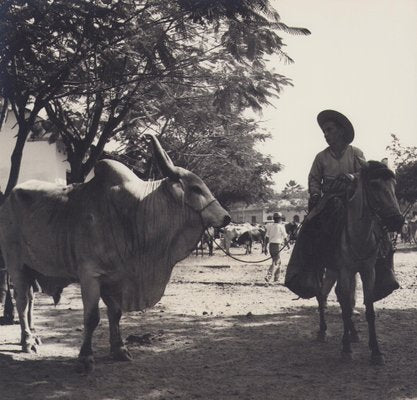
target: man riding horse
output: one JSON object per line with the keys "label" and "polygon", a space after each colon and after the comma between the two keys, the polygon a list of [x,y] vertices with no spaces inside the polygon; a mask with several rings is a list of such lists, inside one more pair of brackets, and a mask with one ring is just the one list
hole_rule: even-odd
{"label": "man riding horse", "polygon": [[[320,293],[326,298],[337,279],[338,270],[331,270],[334,264],[335,249],[340,239],[340,235],[346,220],[346,201],[355,184],[356,179],[360,170],[366,163],[365,157],[360,149],[349,144],[354,140],[354,129],[352,124],[346,116],[334,110],[324,110],[318,114],[317,121],[324,134],[325,139],[329,146],[317,154],[314,160],[308,177],[309,201],[309,213],[302,228],[287,269],[286,285],[299,296],[307,298],[316,296]],[[376,280],[385,287],[374,290],[384,297],[399,287],[392,270],[385,266],[379,273],[385,275]],[[352,298],[352,305],[356,301]],[[326,272],[323,279],[324,268]]]}

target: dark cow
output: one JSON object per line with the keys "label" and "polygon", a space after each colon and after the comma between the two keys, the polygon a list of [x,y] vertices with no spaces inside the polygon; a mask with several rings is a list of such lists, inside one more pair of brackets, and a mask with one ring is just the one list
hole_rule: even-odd
{"label": "dark cow", "polygon": [[84,311],[84,338],[78,358],[80,369],[89,372],[94,366],[92,343],[93,333],[99,322],[99,311],[98,304],[101,297],[107,307],[110,332],[110,348],[112,356],[117,360],[130,360],[131,356],[124,344],[120,333],[119,322],[123,311],[143,310],[156,304],[162,297],[174,265],[191,253],[207,226],[221,227],[230,223],[230,217],[213,196],[201,179],[192,172],[175,166],[164,151],[156,137],[149,135],[161,171],[166,178],[156,181],[143,181],[121,163],[110,160],[103,160],[97,163],[94,178],[89,182],[77,185],[63,186],[37,181],[30,181],[15,187],[0,209],[0,247],[15,289],[16,304],[21,326],[21,344],[24,352],[36,351],[37,342],[29,327],[27,311],[31,284],[35,278],[45,292],[54,296],[71,282],[80,282]]}
{"label": "dark cow", "polygon": [[251,229],[243,233],[238,237],[237,242],[240,245],[244,245],[246,250],[245,254],[252,254],[252,248],[253,242],[257,242],[261,243],[261,252],[266,254],[265,237],[266,231],[264,227],[252,227]]}

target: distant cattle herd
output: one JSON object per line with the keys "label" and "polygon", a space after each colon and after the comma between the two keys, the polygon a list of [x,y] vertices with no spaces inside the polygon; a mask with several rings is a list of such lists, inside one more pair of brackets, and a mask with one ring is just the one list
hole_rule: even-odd
{"label": "distant cattle herd", "polygon": [[[260,245],[261,253],[266,254],[268,253],[266,238],[266,225],[273,222],[269,221],[263,224],[237,223],[231,223],[227,226],[221,229],[214,230],[213,228],[207,230],[203,233],[202,237],[195,250],[195,254],[203,256],[206,254],[212,256],[215,243],[225,251],[225,253],[230,255],[230,247],[237,247],[245,249],[245,255],[252,254],[252,248],[254,243],[259,243]],[[294,243],[296,239],[299,225],[292,222],[288,223],[284,223],[286,231],[289,236],[290,243]]]}

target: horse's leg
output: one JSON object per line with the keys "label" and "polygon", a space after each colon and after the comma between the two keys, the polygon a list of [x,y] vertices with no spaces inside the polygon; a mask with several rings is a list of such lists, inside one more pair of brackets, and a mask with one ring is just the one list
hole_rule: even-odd
{"label": "horse's leg", "polygon": [[361,272],[361,277],[363,286],[364,300],[365,305],[366,309],[366,317],[368,325],[369,343],[369,347],[371,351],[371,363],[375,365],[384,365],[385,363],[384,357],[379,348],[376,332],[375,319],[375,313],[373,299],[373,291],[375,283],[375,270],[372,268],[368,269],[368,270]]}
{"label": "horse's leg", "polygon": [[319,316],[319,330],[317,333],[317,340],[321,342],[326,342],[327,334],[326,335],[327,330],[327,326],[325,318],[325,298],[321,290],[319,294],[316,298],[318,302]]}
{"label": "horse's leg", "polygon": [[317,340],[321,342],[325,342],[327,338],[327,326],[325,318],[325,312],[327,308],[327,299],[330,292],[332,288],[336,282],[338,274],[337,271],[331,270],[330,269],[325,271],[319,293],[316,297],[318,303],[319,319],[319,330],[317,333]]}
{"label": "horse's leg", "polygon": [[351,291],[352,290],[351,283],[351,277],[349,271],[342,269],[340,272],[339,277],[336,288],[336,294],[342,310],[342,315],[344,331],[342,339],[342,359],[347,360],[351,360],[352,358],[351,337],[350,333],[353,326],[352,318],[352,314]]}
{"label": "horse's leg", "polygon": [[115,286],[101,285],[101,297],[106,305],[107,307],[107,313],[109,322],[110,338],[110,352],[113,358],[118,361],[131,361],[132,357],[128,350],[125,346],[122,339],[119,322],[122,315],[121,305],[122,299],[121,287],[114,285]]}
{"label": "horse's leg", "polygon": [[331,290],[335,284],[337,280],[338,276],[338,271],[330,269],[326,269],[323,277],[323,281],[321,289],[321,292],[324,310],[325,309],[327,308],[327,300]]}
{"label": "horse's leg", "polygon": [[84,313],[84,336],[83,341],[78,358],[77,370],[80,372],[92,372],[94,369],[94,360],[92,346],[92,339],[93,333],[99,322],[100,318],[98,305],[100,297],[100,287],[98,282],[92,277],[80,277],[81,290]]}
{"label": "horse's leg", "polygon": [[[352,314],[358,313],[355,311],[356,303],[356,274],[355,274],[351,276],[350,281],[350,288],[351,286],[350,295],[350,302],[352,310]],[[354,323],[351,319],[350,336],[351,343],[357,343],[361,340],[359,340],[359,336]]]}

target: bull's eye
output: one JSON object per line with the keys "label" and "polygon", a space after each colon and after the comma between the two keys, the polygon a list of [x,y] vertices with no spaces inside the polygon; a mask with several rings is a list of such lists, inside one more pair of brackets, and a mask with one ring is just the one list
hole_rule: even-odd
{"label": "bull's eye", "polygon": [[198,186],[197,186],[194,185],[190,187],[190,190],[194,193],[200,195],[204,194],[203,193],[202,189]]}

